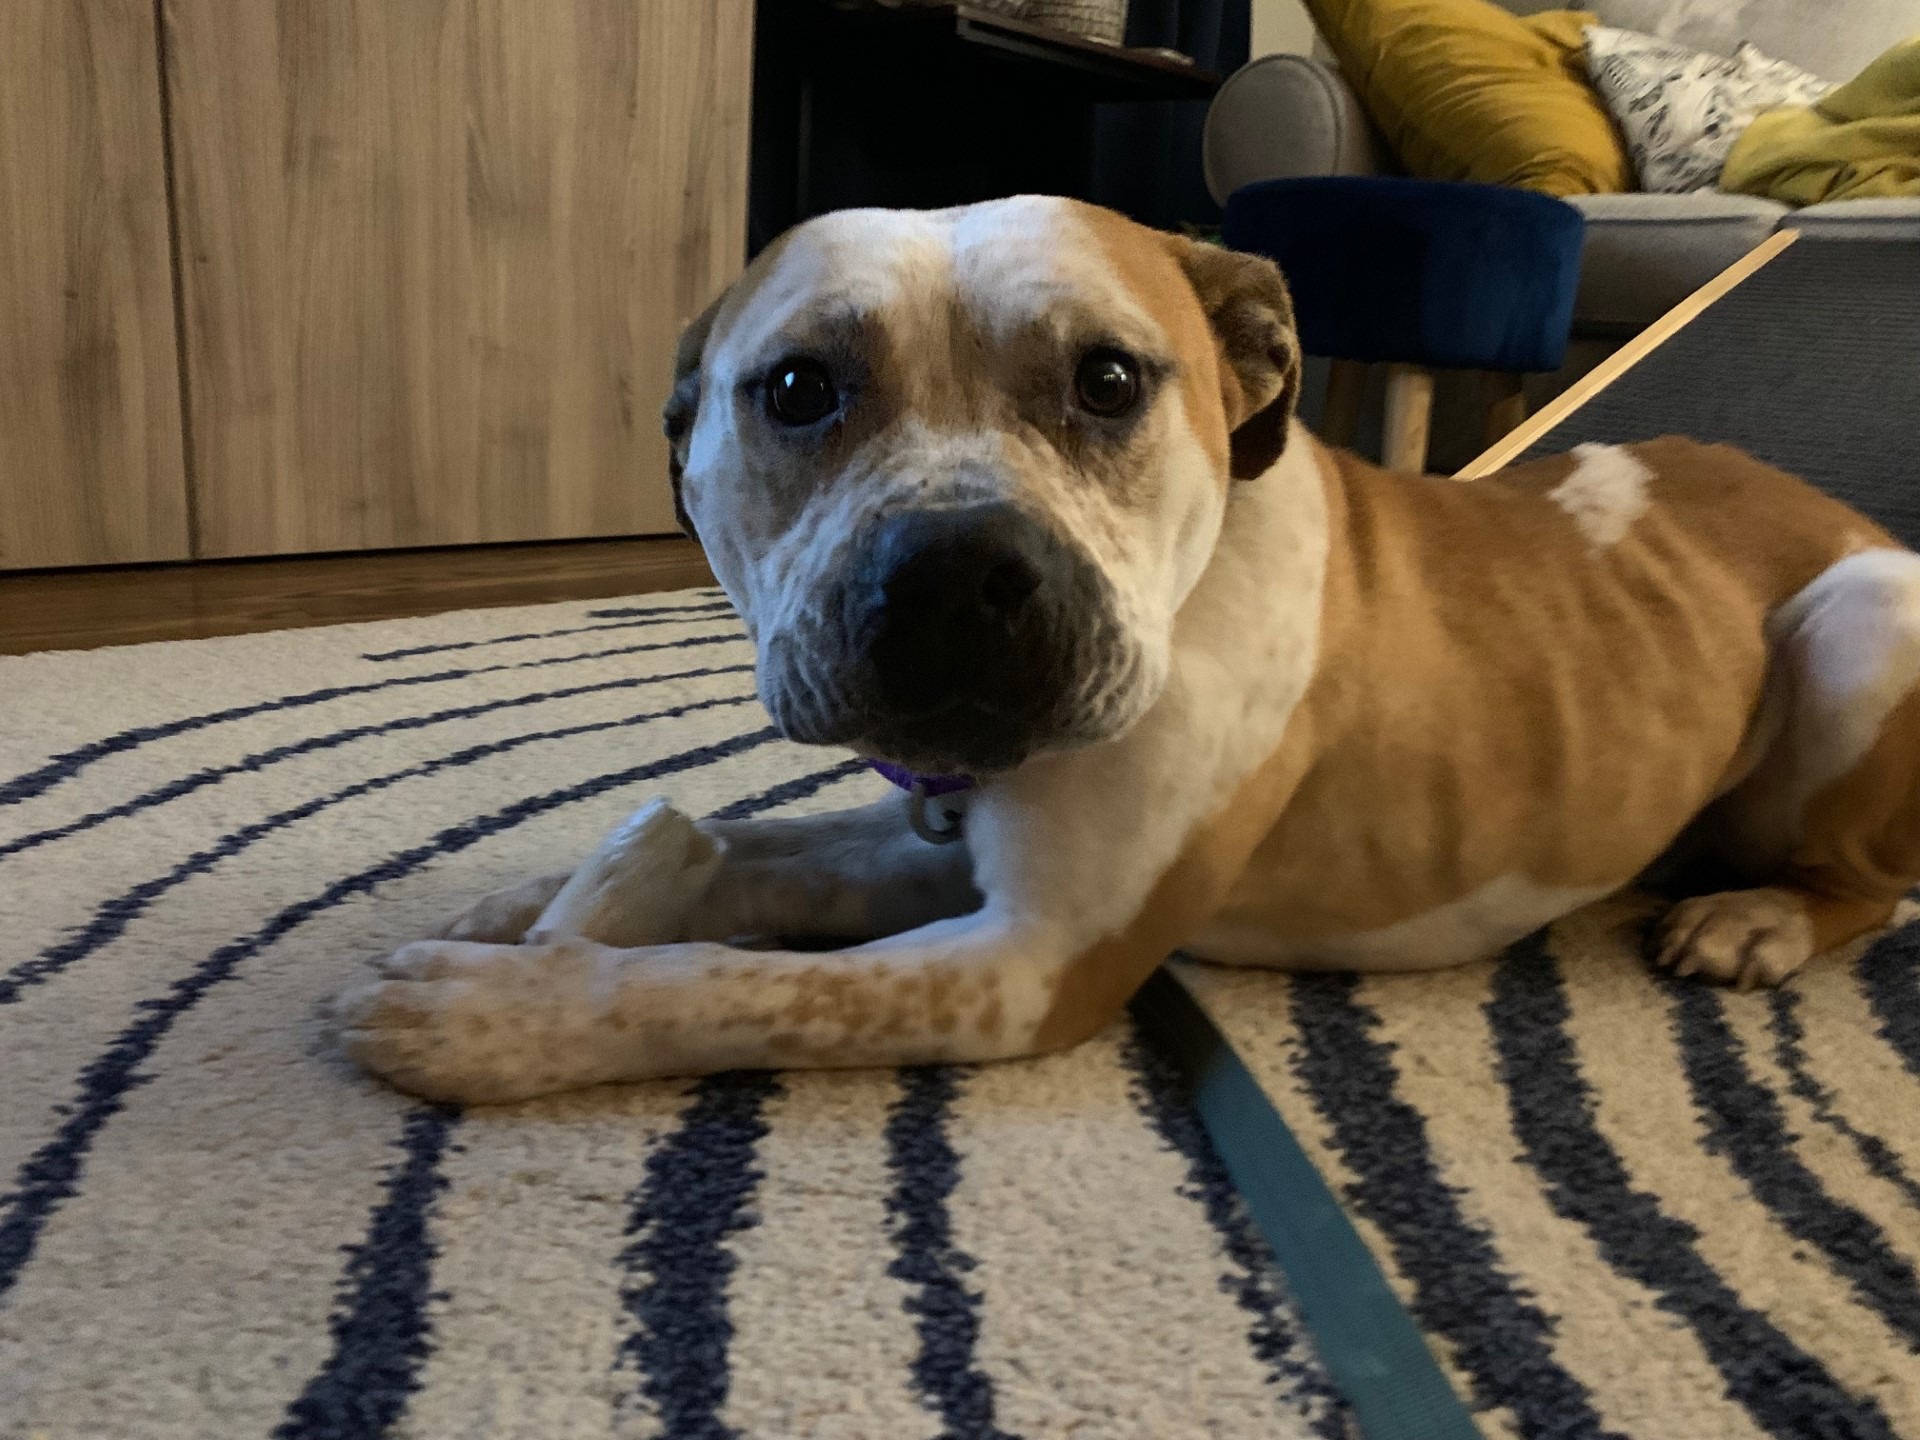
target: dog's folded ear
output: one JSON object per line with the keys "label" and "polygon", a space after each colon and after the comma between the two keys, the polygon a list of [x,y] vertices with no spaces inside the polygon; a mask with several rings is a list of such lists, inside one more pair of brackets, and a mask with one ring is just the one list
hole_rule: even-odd
{"label": "dog's folded ear", "polygon": [[1170,235],[1173,253],[1199,298],[1213,332],[1221,363],[1223,400],[1231,439],[1230,473],[1237,479],[1253,478],[1265,472],[1282,454],[1300,390],[1301,354],[1289,291],[1279,268],[1264,257]]}
{"label": "dog's folded ear", "polygon": [[673,387],[663,408],[663,430],[669,446],[669,473],[677,522],[696,543],[700,539],[683,502],[683,478],[690,440],[699,408],[704,351],[716,318],[726,296],[725,291],[684,328],[676,348],[673,373]]}

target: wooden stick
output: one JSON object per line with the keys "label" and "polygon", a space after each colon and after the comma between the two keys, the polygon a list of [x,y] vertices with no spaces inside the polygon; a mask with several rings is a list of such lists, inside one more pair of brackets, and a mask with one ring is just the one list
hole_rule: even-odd
{"label": "wooden stick", "polygon": [[1578,409],[1627,372],[1710,307],[1776,257],[1799,237],[1798,230],[1781,230],[1713,278],[1616,351],[1528,421],[1455,474],[1456,480],[1474,480],[1508,466]]}

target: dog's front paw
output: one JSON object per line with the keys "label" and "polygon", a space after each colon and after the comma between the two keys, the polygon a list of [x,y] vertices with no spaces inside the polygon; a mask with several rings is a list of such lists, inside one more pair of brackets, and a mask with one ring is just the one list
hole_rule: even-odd
{"label": "dog's front paw", "polygon": [[1795,895],[1780,889],[1765,888],[1711,894],[1681,901],[1665,917],[1657,963],[1681,976],[1699,974],[1743,990],[1781,984],[1811,958],[1814,948],[1813,928],[1804,905]]}
{"label": "dog's front paw", "polygon": [[469,909],[432,932],[428,938],[496,944],[518,944],[570,877],[563,873],[536,878],[490,893]]}
{"label": "dog's front paw", "polygon": [[607,1052],[611,1036],[595,1023],[600,947],[585,942],[529,947],[428,940],[410,945],[375,965],[375,975],[338,996],[330,1014],[346,1056],[401,1089],[434,1101],[472,1104],[509,1102],[617,1078],[617,1058]]}

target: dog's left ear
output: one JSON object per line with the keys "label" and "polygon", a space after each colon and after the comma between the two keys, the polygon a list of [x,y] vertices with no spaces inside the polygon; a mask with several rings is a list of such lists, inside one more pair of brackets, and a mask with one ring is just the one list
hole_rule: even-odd
{"label": "dog's left ear", "polygon": [[699,537],[683,502],[683,478],[691,435],[698,412],[701,390],[702,364],[709,335],[726,296],[725,291],[683,329],[676,348],[673,373],[673,386],[662,412],[663,430],[669,445],[669,472],[676,518],[684,532],[698,544]]}
{"label": "dog's left ear", "polygon": [[1176,236],[1169,236],[1173,254],[1195,290],[1212,329],[1221,363],[1223,400],[1230,432],[1230,472],[1235,479],[1251,479],[1265,472],[1282,454],[1300,390],[1301,352],[1288,288],[1278,267],[1262,257]]}

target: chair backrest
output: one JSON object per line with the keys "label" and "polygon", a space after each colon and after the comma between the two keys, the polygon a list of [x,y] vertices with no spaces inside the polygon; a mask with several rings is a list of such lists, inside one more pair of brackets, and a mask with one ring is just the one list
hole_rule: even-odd
{"label": "chair backrest", "polygon": [[1920,5],[1914,0],[1583,0],[1495,0],[1514,14],[1527,14],[1553,8],[1584,8],[1597,13],[1605,24],[1667,37],[1705,51],[1727,54],[1745,40],[1772,57],[1788,60],[1834,82],[1846,82],[1895,42],[1920,33]]}

